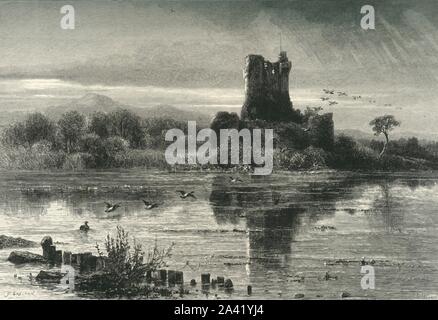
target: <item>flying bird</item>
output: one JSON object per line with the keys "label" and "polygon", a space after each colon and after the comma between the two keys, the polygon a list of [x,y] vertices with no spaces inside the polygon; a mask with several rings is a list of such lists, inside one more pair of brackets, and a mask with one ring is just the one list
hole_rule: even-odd
{"label": "flying bird", "polygon": [[338,96],[347,96],[347,93],[338,91],[337,94],[338,92]]}
{"label": "flying bird", "polygon": [[323,101],[325,101],[329,99],[329,97],[321,97],[320,99]]}
{"label": "flying bird", "polygon": [[230,176],[229,179],[230,177],[230,182],[234,183],[239,182],[244,182],[238,177],[234,177]]}
{"label": "flying bird", "polygon": [[113,205],[107,202],[104,202],[106,206],[105,212],[108,213],[114,211],[118,208],[119,208],[121,203],[117,203]]}
{"label": "flying bird", "polygon": [[329,105],[332,106],[330,105],[335,105],[339,103],[335,101],[329,101]]}
{"label": "flying bird", "polygon": [[188,197],[191,197],[195,199],[197,198],[194,196],[194,191],[188,192],[186,192],[182,190],[177,190],[181,195],[180,194],[180,198],[184,199]]}
{"label": "flying bird", "polygon": [[356,100],[361,99],[361,96],[353,96],[353,99]]}
{"label": "flying bird", "polygon": [[143,203],[144,203],[145,207],[146,210],[150,210],[159,206],[158,205],[157,203],[152,203],[148,201],[142,199]]}
{"label": "flying bird", "polygon": [[324,93],[329,94],[334,94],[334,90],[327,89],[323,89]]}

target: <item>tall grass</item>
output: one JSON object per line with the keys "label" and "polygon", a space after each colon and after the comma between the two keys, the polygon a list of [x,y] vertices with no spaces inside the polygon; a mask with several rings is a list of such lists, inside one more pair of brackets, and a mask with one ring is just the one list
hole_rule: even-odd
{"label": "tall grass", "polygon": [[[30,149],[22,147],[17,148],[0,145],[0,168],[9,170],[13,169],[32,170],[60,169],[65,170],[79,170],[95,168],[99,168],[96,158],[92,154],[85,152],[77,152],[69,154],[63,151],[57,151],[39,148],[36,146]],[[170,167],[166,161],[163,150],[150,150],[129,149],[122,152],[118,152],[108,157],[105,168],[133,168],[137,167],[162,169],[167,171]]]}

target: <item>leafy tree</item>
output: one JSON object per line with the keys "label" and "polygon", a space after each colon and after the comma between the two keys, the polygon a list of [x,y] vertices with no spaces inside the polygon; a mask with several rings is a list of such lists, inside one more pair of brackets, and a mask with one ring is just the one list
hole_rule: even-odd
{"label": "leafy tree", "polygon": [[115,130],[114,129],[112,120],[110,115],[107,114],[102,112],[95,112],[91,117],[91,119],[89,129],[91,133],[95,133],[96,134],[100,137],[105,139],[106,138],[110,137],[111,135]]}
{"label": "leafy tree", "polygon": [[223,111],[221,111],[216,114],[210,125],[210,128],[216,132],[218,134],[220,129],[239,129],[240,121],[239,117],[236,113],[232,112],[231,113]]}
{"label": "leafy tree", "polygon": [[395,127],[400,126],[400,122],[396,120],[394,116],[392,115],[385,115],[383,116],[377,117],[369,123],[376,136],[383,134],[385,137],[385,143],[379,155],[379,158],[381,158],[385,152],[388,144],[389,142],[389,132],[393,130]]}
{"label": "leafy tree", "polygon": [[53,122],[49,118],[39,112],[28,115],[24,122],[24,138],[26,142],[30,148],[37,142],[43,140],[51,141],[55,134],[56,128]]}
{"label": "leafy tree", "polygon": [[3,132],[2,141],[8,145],[17,147],[22,146],[30,148],[36,143],[40,141],[44,140],[52,142],[55,136],[56,128],[53,122],[44,115],[40,113],[33,113],[28,115],[24,121],[13,124]]}
{"label": "leafy tree", "polygon": [[137,115],[130,111],[126,109],[121,109],[112,113],[111,116],[112,122],[114,126],[115,135],[117,135],[129,141],[130,145],[135,148],[143,145],[144,141],[144,136],[143,129],[141,125],[141,118]]}
{"label": "leafy tree", "polygon": [[302,121],[305,123],[306,122],[312,117],[319,115],[319,112],[323,110],[323,108],[319,106],[317,107],[309,107],[307,106],[302,117]]}
{"label": "leafy tree", "polygon": [[183,132],[187,132],[187,123],[168,118],[152,118],[148,119],[144,119],[143,124],[145,143],[147,147],[156,149],[159,148],[164,148],[169,144],[165,140],[165,135],[168,130],[175,128],[181,129]]}
{"label": "leafy tree", "polygon": [[18,122],[11,125],[6,129],[4,131],[2,137],[2,142],[7,145],[11,146],[16,147],[20,146],[27,147],[29,146],[26,139],[26,130],[25,126],[23,122]]}
{"label": "leafy tree", "polygon": [[80,145],[81,151],[85,152],[91,155],[93,161],[87,165],[98,167],[98,168],[105,167],[107,162],[107,155],[103,140],[99,136],[95,134],[87,134],[82,136],[80,141]]}
{"label": "leafy tree", "polygon": [[63,143],[67,153],[71,153],[75,148],[84,132],[85,126],[86,124],[84,115],[83,115],[77,111],[70,111],[62,115],[62,118],[58,122],[59,129],[61,134],[63,138]]}

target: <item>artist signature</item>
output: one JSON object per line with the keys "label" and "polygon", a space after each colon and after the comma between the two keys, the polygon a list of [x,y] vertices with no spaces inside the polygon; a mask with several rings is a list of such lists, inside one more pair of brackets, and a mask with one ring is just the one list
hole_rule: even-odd
{"label": "artist signature", "polygon": [[12,297],[33,296],[36,295],[36,291],[34,290],[15,290],[11,291],[7,291],[3,293],[3,295],[5,298]]}

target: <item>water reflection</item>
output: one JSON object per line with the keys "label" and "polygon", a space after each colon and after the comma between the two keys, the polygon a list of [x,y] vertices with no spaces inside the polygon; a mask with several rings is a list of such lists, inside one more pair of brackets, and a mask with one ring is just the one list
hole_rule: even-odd
{"label": "water reflection", "polygon": [[[418,237],[430,237],[428,230],[414,233],[415,237],[406,234],[424,227],[424,219],[429,219],[431,227],[435,226],[431,212],[437,207],[435,178],[400,175],[333,174],[291,174],[262,177],[245,176],[242,183],[230,183],[228,175],[204,175],[188,174],[182,177],[163,174],[148,178],[131,176],[121,181],[113,178],[112,185],[100,185],[108,179],[101,178],[85,183],[82,176],[58,180],[50,184],[47,177],[32,182],[32,186],[18,186],[14,189],[0,183],[0,215],[7,215],[0,234],[13,229],[14,234],[24,237],[34,235],[37,241],[42,233],[52,234],[74,248],[79,244],[88,250],[118,223],[135,230],[132,234],[146,240],[155,238],[176,242],[180,251],[176,255],[182,265],[188,260],[195,263],[208,254],[214,257],[209,265],[202,265],[203,268],[215,268],[223,273],[225,261],[230,264],[226,266],[227,274],[238,279],[247,277],[250,283],[260,284],[263,288],[275,285],[285,292],[297,283],[289,282],[291,276],[298,272],[325,273],[324,259],[336,257],[356,258],[378,253],[384,257],[392,255],[407,260],[416,258],[419,251],[416,242],[420,243],[423,256],[428,256],[436,239]],[[104,219],[105,202],[122,202],[121,221]],[[181,200],[175,190],[194,189],[198,199]],[[144,211],[142,198],[161,204],[156,211]],[[76,230],[84,220],[91,221],[92,230],[84,236]],[[322,225],[334,226],[324,232],[314,227]],[[66,188],[72,180],[75,187]],[[38,181],[44,181],[45,187],[38,185]]]}

